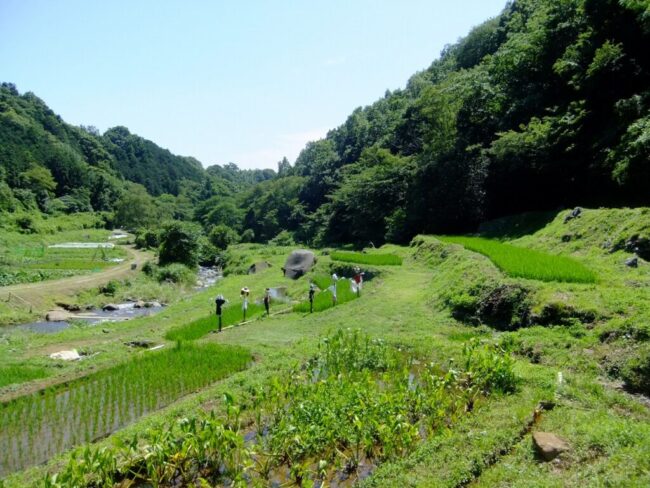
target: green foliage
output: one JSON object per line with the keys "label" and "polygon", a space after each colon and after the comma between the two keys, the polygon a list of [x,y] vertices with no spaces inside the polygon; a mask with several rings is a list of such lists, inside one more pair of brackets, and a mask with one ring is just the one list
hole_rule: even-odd
{"label": "green foliage", "polygon": [[217,419],[214,415],[189,416],[117,444],[113,448],[79,450],[72,454],[67,465],[56,475],[46,477],[46,486],[65,487],[90,484],[111,484],[118,480],[135,478],[161,485],[177,482],[193,486],[201,478],[218,484],[267,484],[280,473],[286,473],[297,486],[311,486],[315,483],[337,479],[343,473],[351,474],[364,463],[372,465],[395,459],[411,452],[423,438],[437,438],[489,394],[513,391],[516,381],[508,355],[494,346],[470,344],[465,350],[467,370],[443,369],[432,363],[411,373],[409,369],[417,362],[393,347],[359,332],[341,330],[321,341],[318,352],[303,368],[270,378],[262,387],[251,388],[247,400],[238,401],[229,393],[223,394],[224,418]]}
{"label": "green foliage", "polygon": [[345,262],[349,262],[361,264],[378,265],[402,265],[402,258],[394,254],[366,253],[342,251],[335,251],[330,254],[332,260]]}
{"label": "green foliage", "polygon": [[177,284],[190,285],[196,282],[196,275],[194,271],[183,264],[179,263],[172,263],[170,264],[158,267],[155,271],[156,279],[160,282],[168,282]]}
{"label": "green foliage", "polygon": [[199,239],[201,232],[199,227],[194,224],[174,221],[166,224],[161,231],[161,241],[159,257],[159,264],[163,266],[172,263],[180,263],[194,269],[198,265],[200,246]]}
{"label": "green foliage", "polygon": [[555,256],[538,251],[501,243],[497,241],[476,237],[442,236],[438,238],[445,242],[460,244],[468,249],[482,254],[490,258],[499,268],[510,276],[545,281],[551,281],[585,283],[594,283],[597,279],[596,274],[581,263],[571,258],[560,256]]}
{"label": "green foliage", "polygon": [[209,233],[208,237],[210,241],[217,249],[222,250],[227,249],[229,245],[237,243],[239,239],[239,237],[235,231],[230,227],[224,224],[220,224],[212,227]]}
{"label": "green foliage", "polygon": [[296,244],[294,239],[292,235],[289,231],[283,230],[270,240],[268,242],[269,245],[280,246],[292,246]]}

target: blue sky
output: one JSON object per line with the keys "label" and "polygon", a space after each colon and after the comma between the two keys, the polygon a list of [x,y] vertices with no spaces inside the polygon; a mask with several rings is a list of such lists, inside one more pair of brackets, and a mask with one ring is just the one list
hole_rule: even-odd
{"label": "blue sky", "polygon": [[276,167],[276,162],[286,155],[292,163],[306,142],[324,136],[327,130],[340,125],[354,108],[374,102],[388,89],[402,88],[410,75],[427,67],[439,54],[444,45],[455,41],[472,27],[501,12],[506,0],[281,0],[182,1],[160,0],[0,0],[0,81],[14,82],[21,92],[33,91],[70,124],[94,125],[102,131],[119,124],[175,153],[197,157],[205,165],[234,162],[243,168]]}

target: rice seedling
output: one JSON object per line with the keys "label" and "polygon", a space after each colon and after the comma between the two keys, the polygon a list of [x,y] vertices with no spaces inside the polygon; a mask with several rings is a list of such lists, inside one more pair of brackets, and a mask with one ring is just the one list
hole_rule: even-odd
{"label": "rice seedling", "polygon": [[487,256],[497,267],[510,276],[550,282],[549,281],[583,283],[593,283],[597,282],[597,276],[594,272],[578,261],[569,257],[552,255],[539,251],[523,248],[488,239],[476,237],[450,236],[438,236],[437,238],[444,242],[459,244],[467,249]]}
{"label": "rice seedling", "polygon": [[[0,450],[2,457],[0,476],[46,460],[61,451],[81,442],[89,442],[133,421],[147,412],[160,408],[186,394],[199,389],[233,372],[244,369],[250,361],[250,354],[243,348],[213,344],[200,345],[178,343],[176,347],[161,351],[140,353],[132,360],[58,387],[53,387],[0,405]],[[26,448],[21,451],[15,445]]]}
{"label": "rice seedling", "polygon": [[353,483],[358,468],[370,469],[385,461],[409,453],[422,438],[439,435],[489,395],[512,392],[517,382],[510,358],[498,347],[471,341],[465,347],[460,369],[444,369],[433,364],[417,367],[413,358],[381,341],[372,339],[358,331],[340,331],[322,341],[317,354],[306,366],[273,378],[264,386],[251,391],[249,397],[239,404],[229,394],[224,395],[225,415],[218,419],[213,412],[208,416],[187,418],[117,443],[112,450],[83,448],[72,454],[67,465],[60,473],[45,477],[44,486],[61,488],[75,486],[111,486],[117,481],[158,486],[198,485],[265,486],[273,483],[300,486],[329,485],[348,476]]}
{"label": "rice seedling", "polygon": [[402,265],[402,258],[394,254],[388,254],[386,253],[382,254],[341,251],[335,251],[330,254],[331,259],[337,261],[347,262],[372,265]]}
{"label": "rice seedling", "polygon": [[0,388],[6,386],[17,383],[21,383],[36,379],[47,377],[48,373],[46,369],[41,367],[18,365],[7,365],[9,366],[0,367]]}
{"label": "rice seedling", "polygon": [[[328,288],[333,284],[332,278],[326,275],[316,275],[313,280],[321,290],[314,297],[313,312],[319,312],[335,306],[334,303],[332,293]],[[358,298],[358,295],[352,291],[350,280],[341,279],[336,282],[337,299],[336,304],[342,304]],[[295,304],[292,311],[299,313],[306,313],[310,312],[310,304],[308,300]]]}
{"label": "rice seedling", "polygon": [[[196,320],[181,326],[171,329],[165,336],[166,339],[174,341],[191,341],[199,339],[212,331],[218,330],[218,320],[217,315],[211,315]],[[239,323],[243,321],[243,312],[238,303],[222,308],[222,327]],[[255,303],[249,303],[246,315],[247,320],[254,318],[263,314],[265,310],[263,306]]]}

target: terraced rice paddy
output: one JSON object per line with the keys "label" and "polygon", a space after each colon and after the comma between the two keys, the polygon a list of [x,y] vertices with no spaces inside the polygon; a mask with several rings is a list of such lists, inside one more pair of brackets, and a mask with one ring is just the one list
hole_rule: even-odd
{"label": "terraced rice paddy", "polygon": [[382,254],[340,251],[335,251],[330,254],[332,260],[352,263],[372,265],[402,265],[402,258],[394,254]]}
{"label": "terraced rice paddy", "polygon": [[512,277],[524,278],[550,282],[594,283],[597,279],[596,274],[580,262],[569,257],[552,255],[539,251],[524,248],[502,243],[498,241],[476,237],[450,236],[437,236],[440,240],[445,242],[459,244],[469,250],[485,255],[501,270]]}
{"label": "terraced rice paddy", "polygon": [[158,351],[135,353],[136,357],[124,363],[77,380],[10,401],[0,406],[0,476],[43,462],[62,451],[81,443],[93,441],[129,424],[145,414],[160,408],[233,372],[244,369],[252,358],[244,348],[211,344],[199,346],[179,343],[174,347]]}
{"label": "terraced rice paddy", "polygon": [[439,435],[489,395],[501,395],[514,391],[517,384],[510,357],[492,344],[480,346],[476,340],[466,345],[462,370],[448,371],[433,363],[425,364],[380,340],[374,340],[358,331],[339,331],[321,341],[318,353],[300,368],[286,375],[273,377],[263,385],[250,389],[246,399],[239,400],[225,393],[226,414],[222,419],[213,416],[188,417],[112,449],[87,449],[72,455],[67,466],[50,486],[112,486],[117,480],[157,486],[281,486],[348,486],[369,474],[380,464],[408,453],[423,439]]}
{"label": "terraced rice paddy", "polygon": [[[174,341],[191,341],[199,339],[212,331],[218,330],[218,319],[215,313],[173,329],[166,334],[165,338]],[[243,321],[243,313],[240,302],[224,307],[222,313],[222,327],[233,325]],[[260,316],[264,311],[264,306],[254,303],[249,303],[246,315],[247,320]]]}

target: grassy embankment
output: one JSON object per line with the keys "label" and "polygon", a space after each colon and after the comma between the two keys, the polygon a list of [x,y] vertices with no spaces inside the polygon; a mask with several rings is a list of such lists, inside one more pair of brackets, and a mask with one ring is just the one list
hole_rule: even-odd
{"label": "grassy embankment", "polygon": [[[598,273],[599,283],[544,282],[504,276],[486,257],[432,238],[419,238],[410,249],[387,245],[387,250],[406,258],[402,268],[383,267],[381,279],[366,289],[359,300],[312,315],[288,314],[257,321],[199,340],[245,346],[259,359],[254,366],[137,422],[98,444],[97,448],[108,448],[115,442],[127,443],[137,433],[142,444],[157,445],[167,438],[168,452],[151,466],[163,468],[168,454],[180,450],[182,439],[192,440],[196,429],[176,419],[202,417],[206,409],[215,413],[214,427],[232,425],[233,407],[252,404],[261,388],[275,377],[288,379],[318,353],[319,338],[339,328],[360,327],[372,337],[394,345],[422,362],[440,365],[442,371],[462,370],[464,343],[473,338],[496,342],[514,355],[514,371],[520,379],[515,393],[504,396],[495,393],[477,402],[470,413],[445,426],[438,435],[427,436],[382,463],[363,484],[369,486],[459,486],[471,483],[475,486],[576,486],[591,485],[642,486],[649,483],[650,415],[646,406],[624,391],[610,385],[618,378],[634,388],[634,373],[643,378],[643,371],[626,361],[648,345],[642,324],[648,324],[650,272],[644,261],[636,270],[622,264],[628,253],[604,250],[600,245],[606,238],[631,231],[621,212],[587,211],[582,218],[562,225],[563,214],[531,236],[518,236],[517,245],[578,258]],[[66,337],[66,341],[90,341],[92,348],[104,348],[107,357],[97,356],[96,367],[100,368],[121,356],[110,346],[123,338],[138,336],[160,338],[168,329],[211,312],[214,289],[168,308],[161,316],[125,323],[122,330],[109,332],[105,345],[94,341],[95,335],[82,329]],[[572,449],[553,463],[543,463],[535,456],[529,430],[551,431],[567,439]],[[218,285],[219,292],[236,294],[241,286],[260,288],[279,284],[273,269],[256,276],[230,276]],[[35,468],[7,479],[8,486],[42,485],[43,468]],[[595,212],[600,222],[606,220],[609,231],[562,243],[564,233],[585,234]],[[502,301],[513,290],[525,298],[519,310]],[[289,283],[291,296],[306,297],[306,282]],[[539,400],[552,401],[555,405],[531,422]],[[647,212],[635,221],[635,231],[647,231]],[[525,311],[526,320],[515,326],[507,315]],[[317,465],[307,466],[303,479],[317,476]],[[51,460],[49,470],[59,470],[66,457]],[[466,313],[455,320],[454,308],[461,305]],[[172,423],[176,434],[160,437]],[[325,389],[322,395],[338,398],[334,390]],[[327,258],[319,260],[321,271],[326,271]],[[284,480],[300,473],[301,463]],[[498,332],[507,323],[509,332]],[[221,400],[227,391],[230,401]]]}

